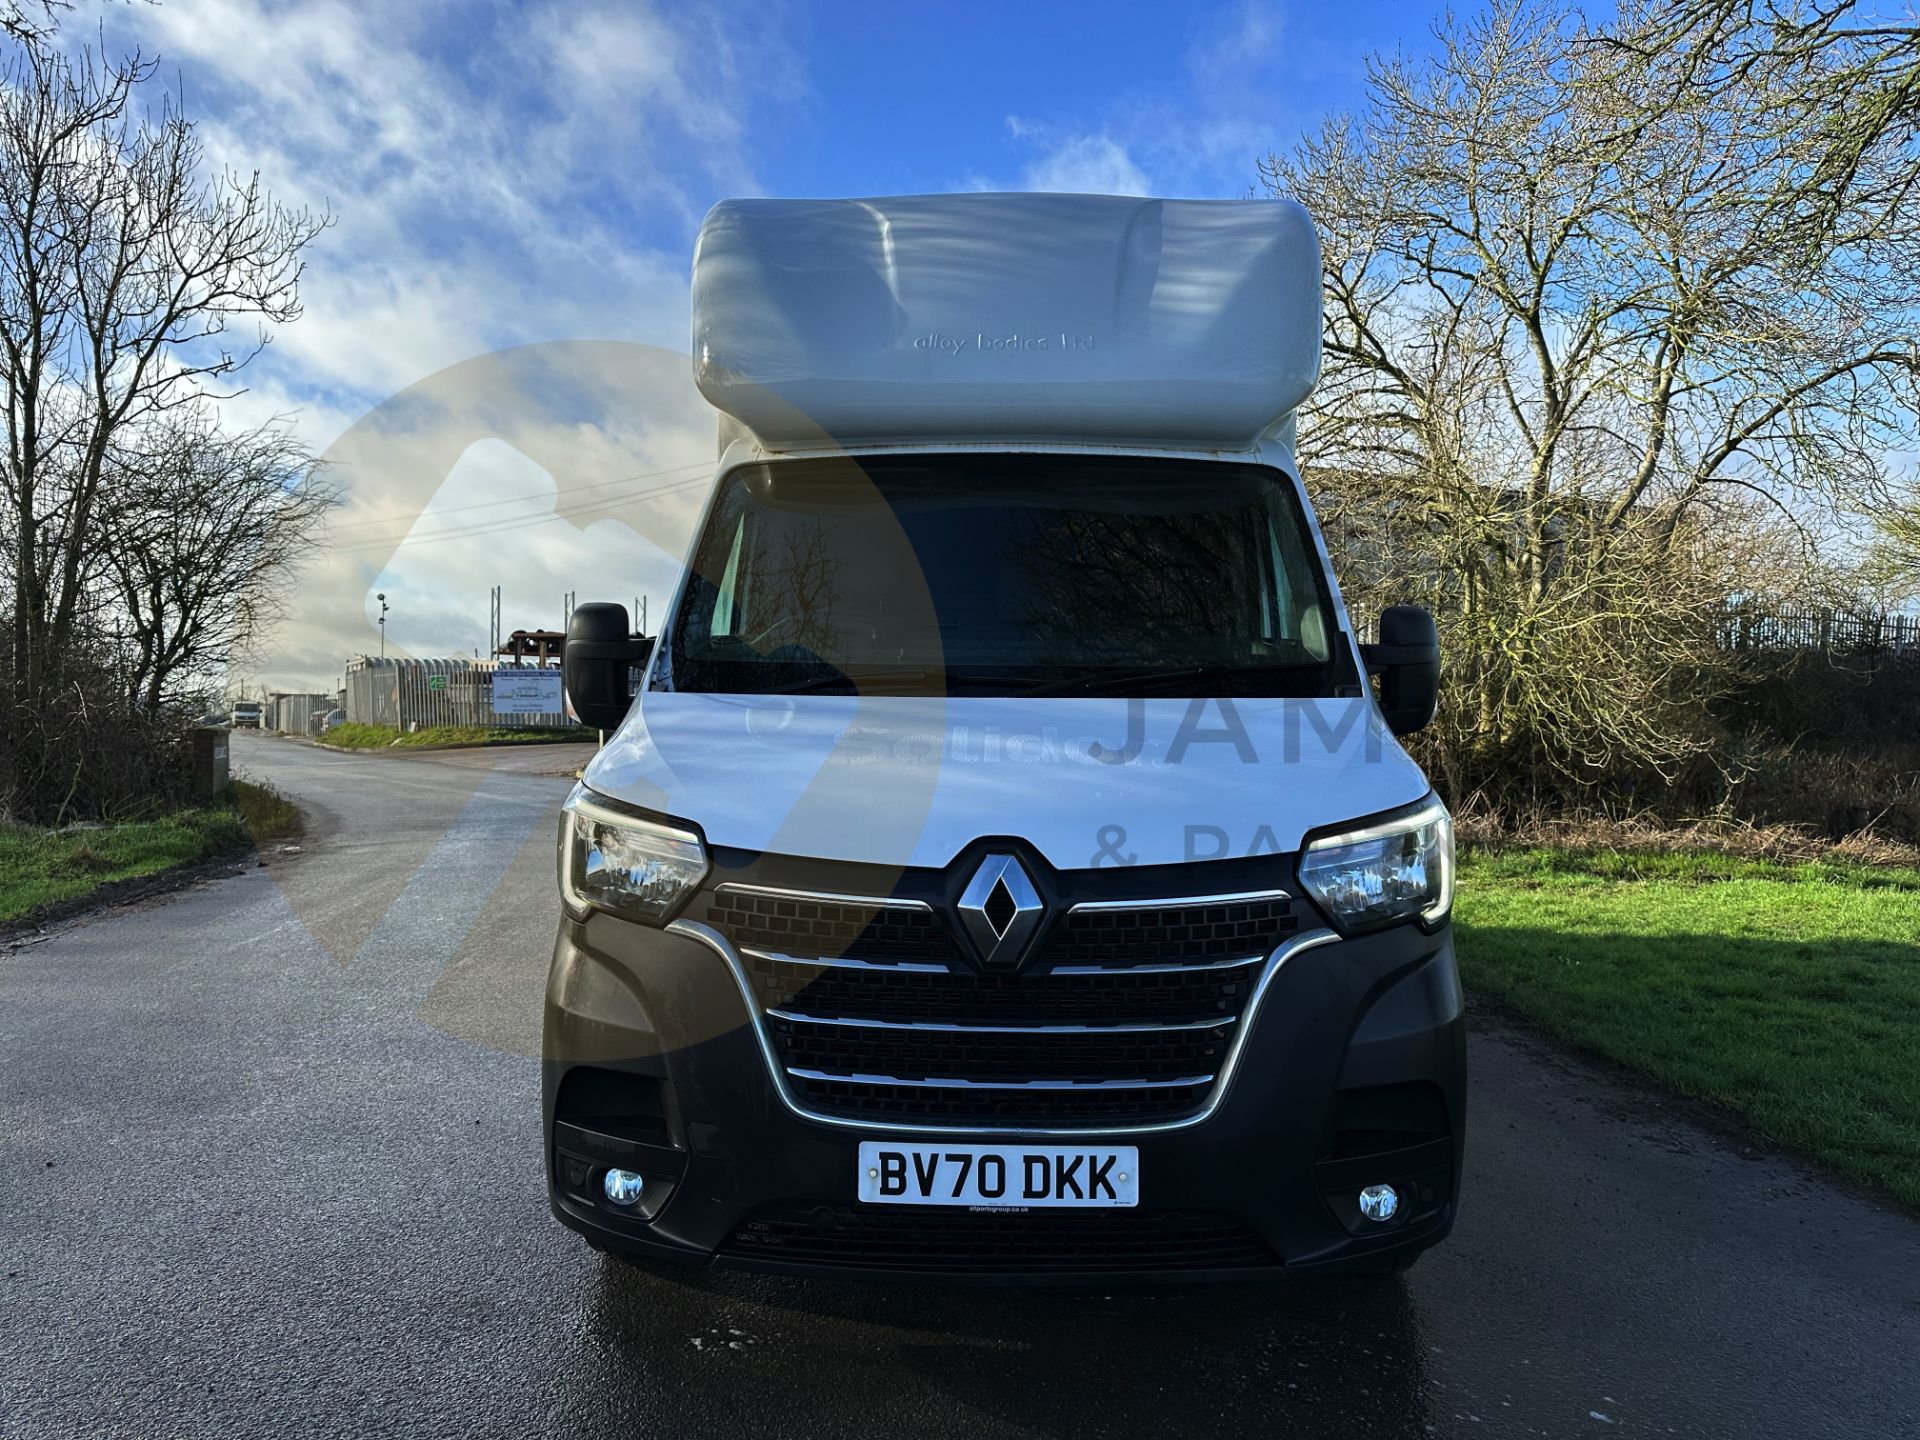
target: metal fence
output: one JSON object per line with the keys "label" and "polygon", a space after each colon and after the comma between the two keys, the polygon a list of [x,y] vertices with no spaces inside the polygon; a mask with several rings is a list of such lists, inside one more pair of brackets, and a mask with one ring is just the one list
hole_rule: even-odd
{"label": "metal fence", "polygon": [[1829,610],[1797,610],[1763,611],[1742,607],[1730,610],[1720,625],[1719,644],[1729,651],[1813,651],[1847,655],[1920,654],[1920,615]]}
{"label": "metal fence", "polygon": [[347,721],[411,730],[436,726],[486,726],[531,729],[570,727],[579,723],[566,713],[495,715],[492,693],[495,663],[455,658],[389,658],[358,656],[349,661],[345,675],[344,708]]}
{"label": "metal fence", "polygon": [[293,735],[314,735],[320,733],[324,716],[339,705],[338,696],[326,693],[312,692],[308,693],[269,693],[266,698],[262,723],[265,729]]}

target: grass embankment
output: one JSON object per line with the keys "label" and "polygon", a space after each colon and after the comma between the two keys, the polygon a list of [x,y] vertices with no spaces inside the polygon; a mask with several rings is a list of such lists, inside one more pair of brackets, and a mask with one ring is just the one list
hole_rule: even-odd
{"label": "grass embankment", "polygon": [[1920,1207],[1920,870],[1828,863],[1787,863],[1700,852],[1649,854],[1523,849],[1466,854],[1456,915],[1459,953],[1466,985],[1505,1002],[1567,1040],[1645,1072],[1677,1092],[1737,1108],[1760,1133]]}
{"label": "grass embankment", "polygon": [[18,921],[46,909],[80,900],[108,885],[147,878],[240,850],[257,841],[287,838],[300,832],[299,810],[271,787],[236,780],[222,804],[154,819],[58,830],[0,826],[0,924]]}
{"label": "grass embankment", "polygon": [[592,732],[582,729],[522,729],[482,726],[445,726],[427,727],[411,733],[402,732],[399,728],[356,723],[338,725],[320,738],[326,744],[348,749],[369,750],[392,748],[443,748],[469,746],[523,744],[591,740]]}

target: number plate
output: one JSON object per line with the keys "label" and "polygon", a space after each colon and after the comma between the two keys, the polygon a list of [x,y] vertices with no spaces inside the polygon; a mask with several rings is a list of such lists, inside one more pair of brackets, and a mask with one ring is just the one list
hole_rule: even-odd
{"label": "number plate", "polygon": [[858,1197],[865,1203],[956,1206],[983,1209],[1135,1207],[1139,1201],[1138,1153],[1135,1147],[1016,1145],[910,1145],[862,1141],[859,1151]]}

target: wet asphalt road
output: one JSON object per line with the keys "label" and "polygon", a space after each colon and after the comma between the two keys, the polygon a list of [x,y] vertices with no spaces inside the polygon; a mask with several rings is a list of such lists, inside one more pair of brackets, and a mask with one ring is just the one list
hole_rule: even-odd
{"label": "wet asphalt road", "polygon": [[235,759],[296,795],[314,819],[302,853],[0,953],[0,1434],[793,1435],[815,1436],[1540,1435],[1882,1436],[1920,1434],[1920,1224],[1777,1157],[1753,1156],[1635,1087],[1489,1020],[1476,1024],[1465,1209],[1455,1236],[1406,1277],[1147,1295],[870,1288],[712,1272],[672,1281],[629,1271],[594,1254],[547,1216],[537,1126],[538,1005],[553,916],[551,832],[575,753],[552,749],[423,758],[353,757],[243,734]]}

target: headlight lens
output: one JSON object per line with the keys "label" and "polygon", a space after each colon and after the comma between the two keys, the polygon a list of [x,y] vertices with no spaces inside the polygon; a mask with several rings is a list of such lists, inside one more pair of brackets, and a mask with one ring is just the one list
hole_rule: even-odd
{"label": "headlight lens", "polygon": [[664,923],[694,891],[707,873],[708,860],[700,839],[690,832],[613,809],[583,786],[577,786],[563,809],[560,854],[560,884],[564,901],[577,912],[598,907],[653,924]]}
{"label": "headlight lens", "polygon": [[1454,863],[1452,825],[1449,814],[1436,796],[1399,817],[1312,841],[1301,860],[1301,880],[1308,893],[1342,932],[1353,933],[1415,918],[1431,923],[1444,919],[1452,903]]}

